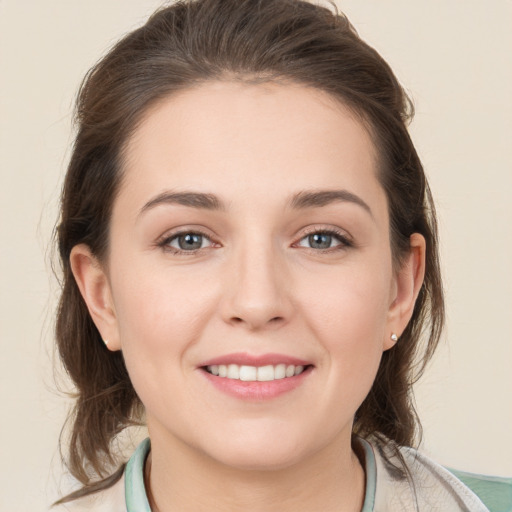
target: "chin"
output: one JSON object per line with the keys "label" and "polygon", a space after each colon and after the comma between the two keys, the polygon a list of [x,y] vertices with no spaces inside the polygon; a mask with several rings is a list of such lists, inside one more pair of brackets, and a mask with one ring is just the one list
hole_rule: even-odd
{"label": "chin", "polygon": [[274,471],[289,468],[307,457],[305,448],[308,444],[304,439],[301,443],[289,436],[272,435],[271,431],[267,431],[259,436],[254,435],[234,436],[222,443],[217,444],[213,450],[205,450],[208,455],[219,463],[234,469],[250,471]]}
{"label": "chin", "polygon": [[217,459],[218,462],[224,465],[240,471],[261,471],[259,472],[284,470],[295,465],[301,461],[302,457],[296,453],[281,453],[269,452],[261,449],[253,451],[245,450],[241,452],[226,454],[220,459]]}

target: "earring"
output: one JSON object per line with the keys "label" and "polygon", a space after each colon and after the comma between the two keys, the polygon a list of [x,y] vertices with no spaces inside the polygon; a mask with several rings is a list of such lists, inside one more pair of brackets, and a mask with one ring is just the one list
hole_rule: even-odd
{"label": "earring", "polygon": [[396,335],[398,334],[392,333],[390,337],[393,342],[397,342],[398,340],[398,336]]}
{"label": "earring", "polygon": [[104,341],[103,339],[103,341],[106,347],[107,346],[108,346],[109,341],[105,339]]}

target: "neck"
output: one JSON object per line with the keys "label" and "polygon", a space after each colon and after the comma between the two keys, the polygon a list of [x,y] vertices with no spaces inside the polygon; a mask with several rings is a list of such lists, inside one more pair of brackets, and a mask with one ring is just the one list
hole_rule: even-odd
{"label": "neck", "polygon": [[308,459],[280,469],[266,470],[246,470],[225,465],[192,448],[174,440],[165,442],[152,435],[152,450],[146,465],[146,487],[152,512],[225,512],[242,509],[247,512],[292,512],[318,510],[341,512],[359,512],[363,506],[365,486],[364,471],[358,458],[351,449],[350,438],[344,444],[339,441],[312,455]]}

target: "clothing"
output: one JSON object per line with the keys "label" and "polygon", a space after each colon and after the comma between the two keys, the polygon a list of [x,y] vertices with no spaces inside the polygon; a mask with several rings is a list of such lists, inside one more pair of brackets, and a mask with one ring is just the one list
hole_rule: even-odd
{"label": "clothing", "polygon": [[[389,447],[375,441],[358,439],[359,447],[365,469],[366,479],[365,501],[362,512],[491,512],[474,493],[449,471],[412,448],[401,448],[400,450],[410,474],[410,478],[400,478],[397,468],[402,467],[397,457],[393,455]],[[122,479],[109,489],[55,508],[53,512],[151,512],[145,493],[143,471],[144,463],[150,448],[150,443],[148,438],[139,445],[128,463]]]}

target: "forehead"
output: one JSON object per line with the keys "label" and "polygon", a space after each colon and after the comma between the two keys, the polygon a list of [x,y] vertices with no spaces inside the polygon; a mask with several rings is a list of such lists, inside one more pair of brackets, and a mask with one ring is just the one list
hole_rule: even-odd
{"label": "forehead", "polygon": [[220,194],[233,190],[234,181],[238,184],[237,195],[261,191],[269,201],[273,193],[289,193],[305,189],[346,188],[363,195],[371,189],[381,189],[376,176],[376,152],[368,131],[352,111],[327,93],[301,85],[272,83],[249,85],[237,82],[210,82],[175,94],[159,102],[148,111],[127,144],[124,151],[125,193],[133,196],[133,200],[141,203],[141,196],[178,188],[193,189]]}

